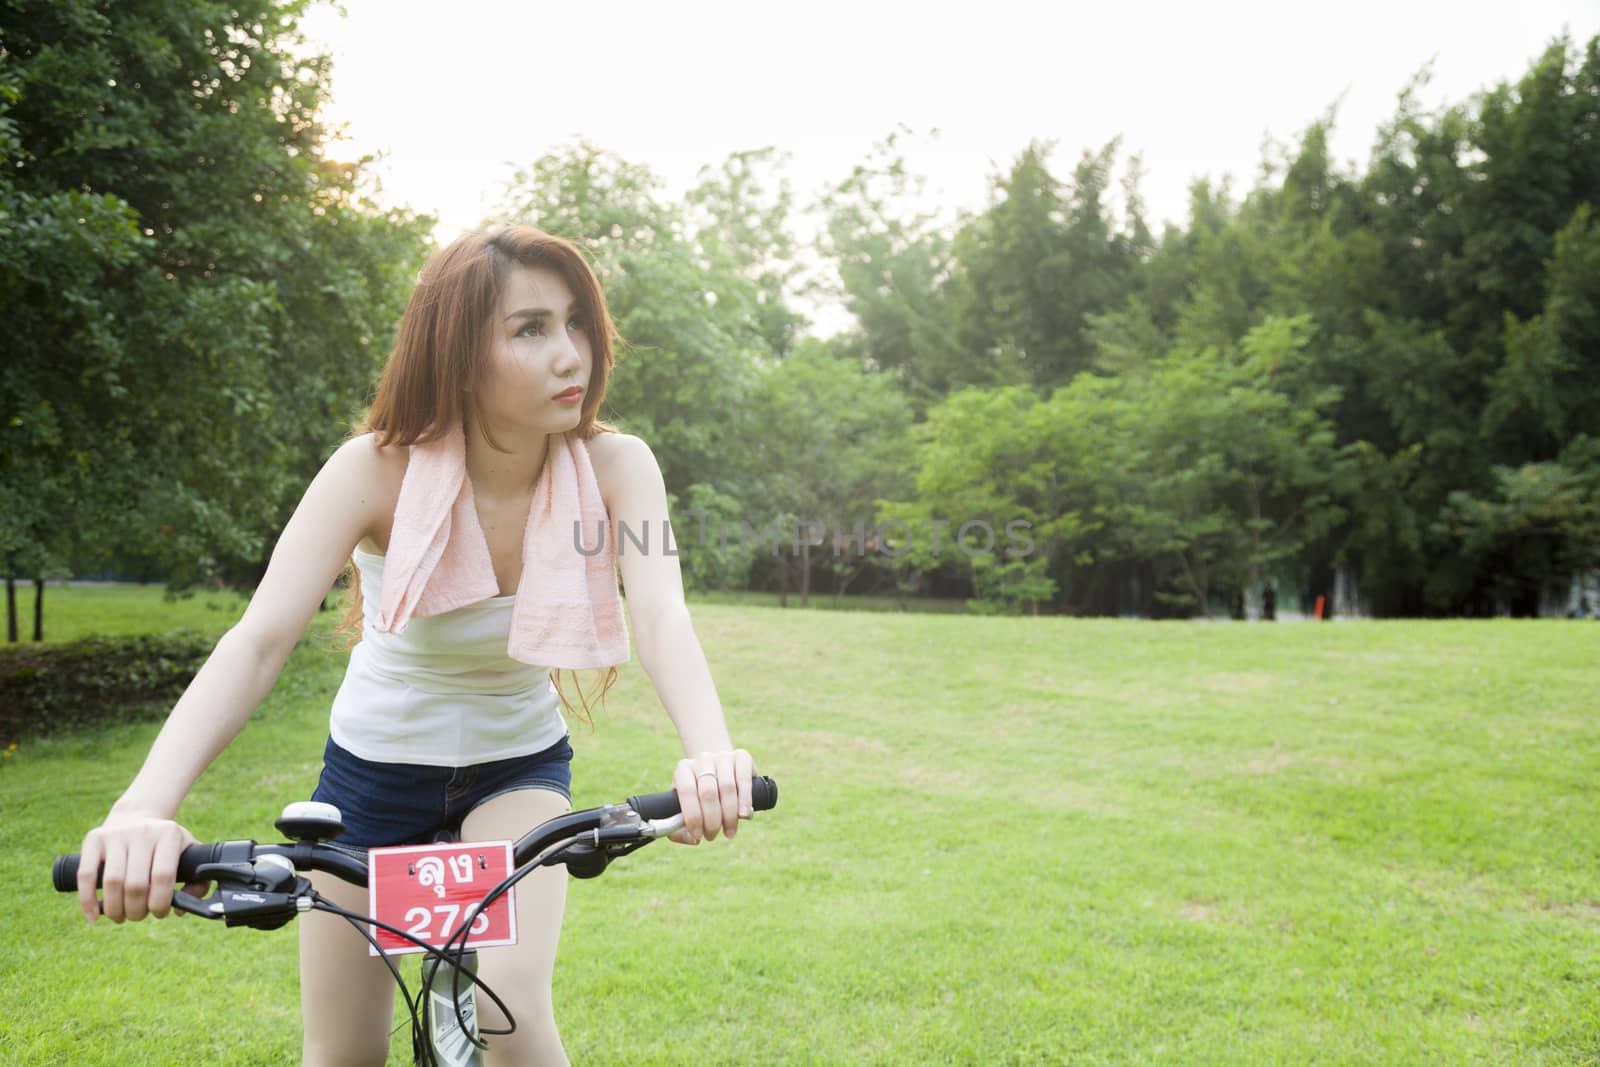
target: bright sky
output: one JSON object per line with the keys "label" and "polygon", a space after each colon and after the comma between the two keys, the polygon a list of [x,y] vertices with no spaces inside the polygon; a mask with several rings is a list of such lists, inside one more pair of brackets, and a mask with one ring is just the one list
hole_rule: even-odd
{"label": "bright sky", "polygon": [[348,126],[334,157],[382,153],[375,169],[387,200],[439,215],[442,240],[487,218],[514,168],[580,136],[657,172],[674,195],[692,185],[697,170],[736,151],[773,145],[792,156],[788,169],[799,204],[848,174],[898,123],[941,134],[910,152],[910,163],[928,177],[930,194],[946,207],[982,205],[990,177],[1035,138],[1056,141],[1055,171],[1066,178],[1081,152],[1121,135],[1123,153],[1143,156],[1143,192],[1152,226],[1185,220],[1188,185],[1197,177],[1231,174],[1236,193],[1253,183],[1266,137],[1292,143],[1307,124],[1338,102],[1334,156],[1364,165],[1378,125],[1394,115],[1397,93],[1430,60],[1434,77],[1420,96],[1425,106],[1460,102],[1502,80],[1515,80],[1563,29],[1579,47],[1600,30],[1600,0],[1346,0],[1340,5],[1267,2],[1024,3],[708,0],[543,3],[538,0],[343,0],[344,15],[320,6],[302,23],[308,37],[335,59],[328,119]]}

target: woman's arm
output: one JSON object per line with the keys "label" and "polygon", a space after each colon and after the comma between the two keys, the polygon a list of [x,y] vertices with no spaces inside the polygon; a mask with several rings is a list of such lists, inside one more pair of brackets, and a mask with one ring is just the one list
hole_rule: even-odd
{"label": "woman's arm", "polygon": [[103,826],[90,831],[82,845],[79,879],[80,903],[91,922],[99,912],[94,893],[95,872],[104,861],[104,914],[116,921],[168,913],[179,852],[194,839],[172,820],[192,784],[238,732],[273,685],[287,657],[357,543],[391,513],[404,467],[404,449],[381,455],[369,436],[349,441],[337,451],[312,482],[281,535],[266,572],[241,619],[222,638],[172,710],[135,779],[114,804]]}
{"label": "woman's arm", "polygon": [[[673,779],[684,811],[686,829],[674,839],[697,843],[701,837],[714,838],[719,828],[733,837],[739,818],[751,815],[751,781],[755,768],[748,752],[733,748],[710,670],[686,608],[678,558],[666,552],[665,531],[668,515],[666,493],[659,467],[649,447],[639,438],[621,434],[601,434],[591,442],[591,453],[612,525],[613,544],[621,571],[630,626],[641,664],[676,727],[687,758],[678,763]],[[647,550],[619,532],[624,525],[640,541],[648,531]]]}

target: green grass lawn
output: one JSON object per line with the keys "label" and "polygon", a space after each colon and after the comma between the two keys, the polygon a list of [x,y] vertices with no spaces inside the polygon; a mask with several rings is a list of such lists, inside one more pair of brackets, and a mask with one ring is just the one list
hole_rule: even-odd
{"label": "green grass lawn", "polygon": [[[47,585],[44,596],[44,638],[47,643],[66,642],[92,634],[136,634],[159,633],[179,628],[217,636],[240,616],[246,600],[235,591],[193,591],[181,597],[169,597],[162,586],[76,583],[65,587]],[[32,583],[19,583],[16,588],[19,644],[1,647],[24,647],[32,642],[35,592]]]}
{"label": "green grass lawn", "polygon": [[[967,601],[961,598],[940,598],[917,596],[898,598],[891,594],[868,595],[847,593],[836,601],[829,591],[813,591],[807,608],[821,610],[842,610],[856,612],[904,612],[958,614],[967,612]],[[778,592],[737,590],[733,591],[702,591],[690,594],[691,607],[703,603],[745,607],[756,606],[777,608],[784,605]],[[790,592],[787,607],[802,607],[801,598],[798,592]]]}
{"label": "green grass lawn", "polygon": [[[1578,622],[1191,624],[806,611],[699,603],[694,610],[736,737],[781,784],[782,803],[726,845],[651,848],[571,890],[555,991],[562,1030],[575,1063],[1576,1064],[1600,1062],[1600,625]],[[33,1064],[295,1063],[298,1053],[295,937],[187,920],[88,928],[71,900],[48,889],[49,858],[73,847],[133,774],[156,728],[137,726],[24,746],[0,767],[8,949],[0,966],[0,1061]],[[255,721],[196,787],[182,817],[201,838],[269,836],[277,808],[312,788],[341,657],[315,637],[304,643]],[[580,805],[664,786],[677,748],[672,729],[636,664],[630,665],[593,730],[574,723]]]}

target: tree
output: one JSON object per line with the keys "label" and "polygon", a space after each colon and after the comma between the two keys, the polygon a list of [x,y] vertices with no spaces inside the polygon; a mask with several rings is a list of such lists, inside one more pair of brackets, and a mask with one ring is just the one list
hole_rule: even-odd
{"label": "tree", "polygon": [[1078,553],[1097,524],[1091,512],[1096,451],[1105,408],[1077,404],[1091,385],[1058,390],[1047,402],[1028,386],[960,389],[928,412],[928,419],[917,427],[918,449],[915,499],[885,505],[879,519],[904,524],[902,566],[924,572],[946,565],[964,571],[973,587],[974,606],[984,610],[1033,611],[1056,602],[1062,588],[1053,574]]}
{"label": "tree", "polygon": [[[1568,446],[1559,461],[1495,467],[1493,490],[1480,494],[1454,492],[1440,513],[1438,534],[1454,544],[1458,562],[1447,569],[1464,571],[1473,591],[1482,590],[1483,599],[1469,605],[1481,614],[1535,615],[1543,596],[1564,593],[1574,577],[1600,569],[1600,439],[1581,437]],[[1474,580],[1479,573],[1490,575],[1487,583]]]}
{"label": "tree", "polygon": [[1064,384],[1090,364],[1093,352],[1087,337],[1090,317],[1119,306],[1127,294],[1132,271],[1149,246],[1148,232],[1139,213],[1136,174],[1124,182],[1131,204],[1126,232],[1117,230],[1104,202],[1118,145],[1114,141],[1095,153],[1086,152],[1065,187],[1048,170],[1049,145],[1034,143],[1021,154],[1005,177],[995,181],[990,207],[960,230],[952,247],[957,265],[952,277],[949,318],[966,359],[948,370],[954,383],[1028,381],[1045,390]]}
{"label": "tree", "polygon": [[1497,456],[1513,461],[1552,457],[1577,435],[1600,436],[1600,319],[1600,226],[1588,201],[1576,208],[1569,223],[1556,234],[1552,255],[1546,266],[1547,290],[1540,312],[1524,320],[1507,311],[1503,326],[1504,360],[1489,381],[1489,399],[1481,421],[1486,435],[1495,443]]}
{"label": "tree", "polygon": [[660,180],[651,172],[581,140],[518,171],[507,191],[501,214],[581,243],[592,258],[622,340],[604,414],[651,442],[669,487],[682,495],[699,483],[741,500],[755,479],[747,464],[751,405],[760,365],[778,358],[770,345],[769,330],[783,334],[788,328],[781,303],[766,313],[751,275],[765,259],[748,240],[755,231],[714,222],[762,210],[745,199],[757,194],[758,185],[741,179],[724,186],[715,195],[703,184],[701,246],[697,252],[684,209],[660,201]]}
{"label": "tree", "polygon": [[790,554],[781,553],[785,593],[791,571],[795,573],[803,607],[809,603],[814,567],[818,561],[832,573],[835,601],[874,558],[869,549],[877,501],[905,494],[911,488],[910,404],[886,374],[864,370],[859,363],[822,342],[807,339],[785,361],[764,370],[754,401],[755,421],[763,428],[754,444],[754,465],[761,472],[760,489],[754,498],[763,517],[783,520],[783,526],[805,523],[797,538],[789,537]]}
{"label": "tree", "polygon": [[840,283],[834,291],[860,325],[860,332],[846,339],[852,354],[871,370],[894,374],[919,413],[949,390],[951,382],[989,381],[983,366],[954,340],[942,290],[954,265],[950,238],[942,232],[935,213],[917,210],[924,183],[909,170],[897,143],[908,131],[902,126],[875,147],[870,158],[820,198],[816,207],[826,220],[817,250],[836,267]]}
{"label": "tree", "polygon": [[0,376],[0,444],[7,504],[0,539],[38,572],[97,557],[143,555],[158,559],[179,582],[226,570],[248,580],[307,474],[338,441],[382,357],[425,237],[425,220],[376,210],[358,192],[359,166],[328,162],[315,113],[325,91],[326,61],[298,58],[295,24],[303,5],[128,2],[109,6],[69,0],[61,3],[7,3],[0,10],[6,34],[0,199],[0,296],[15,315],[17,345]]}
{"label": "tree", "polygon": [[1112,535],[1103,555],[1171,561],[1155,572],[1157,599],[1184,609],[1204,612],[1216,592],[1257,592],[1340,517],[1348,461],[1334,443],[1334,429],[1326,414],[1337,394],[1316,384],[1307,354],[1314,331],[1309,318],[1270,319],[1248,332],[1238,348],[1173,349],[1144,375],[1124,377],[1095,389],[1095,403],[1113,413],[1101,447],[1109,458],[1095,481],[1097,510]]}
{"label": "tree", "polygon": [[797,245],[787,226],[794,198],[781,168],[787,158],[771,148],[733,153],[717,169],[701,168],[698,184],[688,193],[690,239],[700,260],[718,275],[717,300],[722,312],[738,312],[772,355],[781,357],[790,352],[805,319],[789,307],[788,299],[801,271],[796,261]]}
{"label": "tree", "polygon": [[[1393,462],[1362,461],[1379,480],[1359,493],[1364,506],[1394,521],[1353,525],[1340,551],[1359,564],[1380,613],[1479,611],[1503,583],[1494,571],[1461,557],[1454,501],[1490,498],[1503,482],[1496,469],[1552,462],[1576,433],[1591,432],[1596,363],[1577,354],[1593,344],[1594,273],[1588,209],[1600,195],[1600,156],[1586,132],[1600,115],[1600,39],[1591,40],[1574,62],[1564,38],[1553,44],[1518,84],[1496,86],[1469,107],[1449,107],[1432,116],[1417,111],[1413,85],[1402,94],[1398,116],[1383,132],[1361,189],[1362,231],[1380,246],[1382,287],[1362,311],[1364,328],[1351,329],[1337,353],[1347,387],[1339,421],[1345,441],[1366,442]],[[1384,503],[1377,498],[1390,490],[1401,495]]]}

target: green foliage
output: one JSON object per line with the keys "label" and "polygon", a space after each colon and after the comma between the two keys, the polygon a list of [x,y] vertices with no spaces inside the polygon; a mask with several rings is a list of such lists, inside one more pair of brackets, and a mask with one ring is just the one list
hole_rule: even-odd
{"label": "green foliage", "polygon": [[1600,156],[1586,133],[1600,117],[1600,41],[1597,37],[1575,53],[1566,39],[1556,41],[1517,84],[1496,86],[1468,107],[1449,107],[1429,116],[1416,108],[1414,87],[1402,94],[1399,113],[1381,135],[1369,173],[1359,182],[1360,222],[1343,235],[1346,248],[1382,250],[1365,272],[1382,284],[1351,306],[1361,319],[1317,317],[1339,331],[1330,341],[1325,375],[1344,390],[1338,416],[1341,438],[1394,461],[1362,463],[1378,479],[1359,486],[1349,522],[1323,549],[1359,569],[1377,610],[1388,613],[1481,612],[1511,603],[1519,613],[1534,610],[1541,582],[1557,590],[1572,578],[1534,557],[1482,552],[1461,556],[1465,501],[1496,499],[1505,488],[1505,469],[1552,463],[1580,435],[1600,432],[1600,363],[1583,355],[1595,345],[1596,242],[1591,217],[1600,180]]}
{"label": "green foliage", "polygon": [[694,217],[681,206],[660,201],[660,181],[652,172],[581,141],[516,173],[500,212],[508,219],[528,223],[581,243],[592,257],[622,341],[603,414],[651,443],[671,489],[701,483],[738,495],[755,479],[744,460],[751,432],[749,409],[761,366],[777,358],[796,322],[776,300],[785,278],[770,268],[768,250],[756,243],[755,233],[771,228],[768,242],[779,241],[788,198],[783,189],[770,193],[757,177],[767,157],[762,152],[734,157],[720,173],[705,175],[693,198]]}
{"label": "green foliage", "polygon": [[[881,517],[906,523],[913,532],[901,567],[926,571],[942,565],[964,569],[972,582],[978,605],[1013,610],[1049,602],[1059,588],[1051,573],[1078,551],[1095,523],[1085,516],[1091,497],[1095,421],[1074,418],[1072,393],[1062,389],[1045,403],[1030,389],[1013,386],[994,389],[971,388],[957,392],[932,410],[917,431],[920,442],[915,500],[886,506]],[[960,536],[967,525],[972,524],[970,539]]]}
{"label": "green foliage", "polygon": [[[1328,591],[1335,566],[1358,578],[1368,605],[1382,613],[1480,612],[1497,603],[1523,613],[1591,566],[1581,551],[1462,550],[1504,536],[1501,524],[1469,521],[1469,502],[1509,501],[1508,470],[1525,470],[1531,485],[1578,475],[1558,459],[1578,439],[1600,435],[1597,232],[1592,221],[1600,164],[1590,131],[1600,116],[1600,38],[1577,51],[1558,40],[1518,84],[1498,87],[1468,105],[1424,113],[1409,86],[1364,175],[1336,168],[1328,153],[1331,113],[1310,124],[1294,148],[1269,152],[1257,185],[1237,201],[1223,184],[1195,183],[1189,224],[1151,243],[1133,215],[1120,231],[1094,206],[1110,164],[1109,152],[1086,157],[1069,185],[1052,178],[1037,145],[1021,155],[987,212],[962,224],[946,267],[949,323],[1018,323],[962,336],[969,383],[1063,384],[1094,402],[1070,405],[1070,418],[1098,423],[1104,456],[1047,461],[1094,488],[1076,508],[1094,530],[1052,564],[1060,609],[1202,610],[1214,596],[1288,582],[1305,596]],[[1008,485],[1029,453],[1009,448],[969,475]],[[1076,352],[1059,365],[1065,379],[1018,369],[1033,352]],[[1587,543],[1580,508],[1557,518],[1562,544]],[[1097,264],[1090,277],[1122,279],[1102,292],[1069,274],[1084,262]],[[1070,254],[1053,255],[1070,230],[1080,242]]]}
{"label": "green foliage", "polygon": [[1173,586],[1163,592],[1171,601],[1204,611],[1215,590],[1254,590],[1285,561],[1293,559],[1343,515],[1337,502],[1346,466],[1325,413],[1338,394],[1308,382],[1305,349],[1313,329],[1306,318],[1269,319],[1246,334],[1237,350],[1175,351],[1157,364],[1145,390],[1133,394],[1119,426],[1127,443],[1116,452],[1126,461],[1114,483],[1117,493],[1102,498],[1109,528],[1135,558],[1168,557],[1176,563]]}
{"label": "green foliage", "polygon": [[986,349],[981,359],[963,351],[954,338],[939,291],[954,264],[950,238],[941,232],[935,215],[925,212],[903,217],[910,201],[921,193],[922,183],[908,170],[897,141],[909,131],[902,127],[875,148],[872,156],[818,200],[826,227],[817,244],[822,254],[832,262],[840,279],[835,292],[862,327],[859,333],[848,339],[850,353],[871,369],[896,375],[919,410],[955,385],[992,380],[994,353]]}
{"label": "green foliage", "polygon": [[[1094,154],[1087,151],[1064,186],[1047,169],[1048,146],[1033,144],[1021,154],[1006,177],[995,181],[989,209],[963,227],[953,247],[957,264],[949,288],[951,325],[963,354],[993,349],[1014,378],[1046,389],[1064,383],[1089,366],[1093,353],[1087,338],[1090,317],[1119,305],[1132,285],[1132,273],[1148,239],[1135,199],[1126,232],[1118,232],[1104,202],[1117,149],[1116,141]],[[951,369],[958,382],[983,382],[981,365]]]}
{"label": "green foliage", "polygon": [[[1279,586],[1309,602],[1343,574],[1380,615],[1533,610],[1591,569],[1586,440],[1600,440],[1600,228],[1593,219],[1600,180],[1600,37],[1579,46],[1561,37],[1517,81],[1429,112],[1418,103],[1426,71],[1405,88],[1361,173],[1329,155],[1336,112],[1315,117],[1290,146],[1270,146],[1251,188],[1196,181],[1187,222],[1153,237],[1143,218],[1138,158],[1120,162],[1115,140],[1056,173],[1050,144],[1032,143],[996,175],[983,209],[954,218],[923,208],[903,126],[812,204],[823,226],[816,244],[857,327],[825,342],[805,338],[795,303],[805,256],[788,227],[797,207],[778,152],[735,152],[671,200],[654,172],[581,140],[520,170],[497,213],[580,241],[603,279],[622,339],[604,416],[648,439],[660,459],[680,522],[718,521],[683,563],[692,588],[849,586],[856,581],[973,600],[981,609],[1187,614]],[[360,165],[331,161],[316,116],[327,65],[295,48],[299,3],[0,3],[0,295],[13,310],[17,354],[0,371],[0,557],[22,573],[54,573],[90,559],[156,560],[181,582],[220,569],[247,584],[293,497],[344,430],[379,362],[424,241],[425,220],[376,210],[364,197]],[[823,533],[774,556],[722,546],[720,524],[820,521]],[[964,552],[952,533],[968,522],[1025,524],[1035,548],[1018,556]],[[854,529],[907,522],[911,535],[851,557]]]}
{"label": "green foliage", "polygon": [[89,637],[69,643],[26,647],[0,651],[0,744],[122,722],[162,717],[183,691],[211,650],[211,640],[185,630],[162,634]]}
{"label": "green foliage", "polygon": [[745,500],[757,516],[817,524],[803,533],[797,552],[790,536],[784,565],[794,569],[803,604],[811,591],[813,567],[821,566],[832,576],[832,593],[838,597],[878,557],[867,546],[874,524],[875,501],[909,491],[913,459],[910,435],[912,407],[888,374],[864,369],[859,362],[820,342],[803,341],[787,359],[763,372],[751,411],[761,429],[750,461],[762,474],[759,488]]}
{"label": "green foliage", "polygon": [[1538,610],[1540,595],[1574,574],[1583,574],[1600,567],[1600,440],[1581,436],[1564,451],[1559,461],[1527,464],[1519,467],[1495,466],[1492,491],[1478,495],[1466,492],[1452,493],[1438,520],[1440,535],[1456,545],[1455,564],[1442,569],[1433,579],[1444,587],[1442,595],[1462,596],[1473,588],[1451,588],[1447,583],[1464,583],[1480,572],[1492,575],[1487,593],[1495,599],[1483,607],[1529,614]]}
{"label": "green foliage", "polygon": [[873,156],[819,200],[827,225],[819,247],[838,269],[840,294],[863,328],[852,348],[871,367],[896,373],[919,408],[965,386],[1031,383],[1046,389],[1064,383],[1087,366],[1094,353],[1086,337],[1090,317],[1118,306],[1133,281],[1134,268],[1152,244],[1137,197],[1135,160],[1125,187],[1129,216],[1120,228],[1110,216],[1105,201],[1117,149],[1115,142],[1082,158],[1069,184],[1058,181],[1048,170],[1049,146],[1035,143],[1021,154],[1008,173],[994,180],[988,208],[963,222],[952,238],[941,232],[934,215],[909,213],[908,204],[921,193],[921,182],[909,172],[898,143],[908,131],[901,128],[875,148]]}
{"label": "green foliage", "polygon": [[705,483],[694,483],[680,499],[676,494],[670,494],[674,538],[680,557],[680,566],[686,589],[697,592],[743,588],[750,570],[751,553],[740,539],[730,533],[737,530],[743,511],[740,500]]}
{"label": "green foliage", "polygon": [[328,161],[316,112],[326,90],[326,60],[302,57],[295,24],[303,4],[252,0],[243,4],[130,2],[109,5],[69,2],[4,4],[5,48],[0,74],[0,294],[11,317],[12,350],[0,374],[1,547],[23,572],[46,573],[116,555],[158,558],[179,583],[222,571],[242,582],[252,578],[300,488],[347,428],[377,370],[424,242],[426,221],[374,208],[359,192],[359,165]]}
{"label": "green foliage", "polygon": [[733,153],[718,169],[701,168],[698,185],[689,191],[687,225],[694,252],[717,273],[716,302],[721,314],[736,314],[761,338],[770,354],[783,357],[792,347],[805,318],[788,308],[787,300],[797,281],[796,244],[787,227],[793,204],[793,194],[781,170],[785,158],[770,148]]}
{"label": "green foliage", "polygon": [[1577,434],[1600,435],[1600,375],[1593,371],[1594,354],[1600,351],[1600,304],[1594,295],[1600,292],[1600,224],[1593,219],[1594,205],[1587,201],[1578,205],[1569,222],[1557,233],[1547,273],[1548,288],[1541,311],[1524,321],[1508,310],[1504,323],[1504,360],[1489,382],[1489,402],[1482,418],[1485,431],[1498,443],[1497,454],[1509,460],[1551,454]]}
{"label": "green foliage", "polygon": [[[771,150],[737,153],[717,169],[706,168],[682,205],[662,202],[659,179],[649,171],[581,141],[518,172],[507,192],[503,213],[579,241],[593,258],[623,342],[607,398],[607,416],[651,442],[675,499],[675,525],[689,587],[713,590],[744,582],[754,557],[738,533],[741,522],[760,532],[776,521],[792,551],[794,521],[820,521],[828,531],[872,520],[872,500],[895,490],[910,461],[903,439],[912,414],[893,381],[820,344],[795,340],[802,319],[786,303],[797,275],[786,225],[792,197]],[[781,556],[779,567],[796,566],[803,598],[809,593],[812,546],[802,544],[797,562]],[[837,594],[860,569],[828,559]]]}
{"label": "green foliage", "polygon": [[[1034,548],[1028,553],[970,553],[950,539],[937,551],[930,536],[919,539],[907,564],[925,570],[942,563],[966,566],[980,601],[1012,609],[1041,602],[1069,610],[1089,610],[1096,569],[1137,560],[1149,566],[1150,596],[1169,607],[1204,612],[1214,592],[1256,588],[1344,516],[1338,501],[1348,487],[1350,464],[1326,415],[1338,393],[1315,382],[1307,352],[1315,331],[1307,317],[1268,320],[1249,332],[1236,349],[1176,349],[1161,357],[1142,355],[1120,376],[1081,375],[1043,400],[1025,386],[963,390],[934,408],[921,428],[916,501],[897,505],[885,514],[919,526],[941,517],[961,523],[980,519],[998,532],[1014,521],[1025,524]],[[1096,334],[1106,337],[1113,325],[1100,319]]]}

